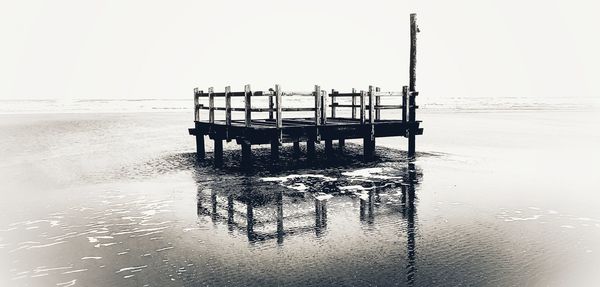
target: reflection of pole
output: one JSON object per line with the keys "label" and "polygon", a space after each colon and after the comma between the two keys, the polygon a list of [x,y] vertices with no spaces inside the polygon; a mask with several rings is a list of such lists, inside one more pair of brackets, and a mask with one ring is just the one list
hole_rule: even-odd
{"label": "reflection of pole", "polygon": [[406,205],[407,233],[407,267],[406,265],[407,282],[409,286],[413,286],[415,279],[415,274],[417,270],[415,263],[416,261],[415,256],[416,258],[415,225],[415,212],[416,214],[415,205],[415,189],[414,185],[416,181],[416,172],[415,167],[413,163],[409,163],[408,170],[408,184],[406,187]]}
{"label": "reflection of pole", "polygon": [[253,229],[254,223],[253,212],[253,208],[252,203],[253,202],[249,201],[247,203],[247,232],[248,240],[251,242],[253,242],[255,238],[255,235]]}
{"label": "reflection of pole", "polygon": [[283,196],[283,192],[281,190],[277,195],[277,240],[278,244],[282,244],[283,242],[284,232],[283,227],[283,204],[282,200]]}
{"label": "reflection of pole", "polygon": [[203,200],[202,189],[200,186],[198,186],[197,191],[197,215],[199,216],[203,213],[202,200]]}
{"label": "reflection of pole", "polygon": [[211,190],[211,199],[212,209],[211,216],[214,223],[217,219],[217,197],[216,192],[215,190]]}
{"label": "reflection of pole", "polygon": [[368,218],[367,222],[370,224],[373,224],[374,222],[374,199],[373,201],[374,194],[373,189],[371,189],[368,194]]}
{"label": "reflection of pole", "polygon": [[365,221],[365,214],[366,204],[366,200],[362,198],[360,198],[360,221]]}
{"label": "reflection of pole", "polygon": [[228,195],[228,204],[227,208],[228,214],[228,221],[227,219],[228,225],[228,229],[229,231],[233,231],[234,215],[234,206],[233,195]]}
{"label": "reflection of pole", "polygon": [[327,220],[327,207],[326,205],[327,201],[326,199],[318,200],[320,199],[315,199],[315,231],[317,236],[321,236],[322,230],[326,228]]}

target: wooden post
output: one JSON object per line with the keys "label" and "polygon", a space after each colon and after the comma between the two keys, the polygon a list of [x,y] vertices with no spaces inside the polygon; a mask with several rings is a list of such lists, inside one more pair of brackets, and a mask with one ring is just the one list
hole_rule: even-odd
{"label": "wooden post", "polygon": [[230,86],[226,86],[225,89],[225,103],[226,123],[226,139],[228,143],[230,141],[229,130],[229,129],[231,125],[231,99]]}
{"label": "wooden post", "polygon": [[410,55],[409,78],[409,89],[408,93],[409,99],[409,112],[408,119],[409,123],[408,138],[408,158],[414,158],[416,151],[416,134],[417,130],[416,125],[416,105],[415,96],[417,95],[416,90],[416,75],[417,37],[418,29],[416,21],[416,14],[410,14]]}
{"label": "wooden post", "polygon": [[315,104],[315,125],[318,126],[321,122],[320,118],[321,114],[320,106],[321,104],[321,98],[320,100],[321,95],[320,86],[316,85],[315,86],[314,96]]}
{"label": "wooden post", "polygon": [[243,141],[241,142],[242,154],[242,164],[241,162],[242,169],[246,170],[252,167],[252,156],[251,145],[249,142]]}
{"label": "wooden post", "polygon": [[336,94],[339,92],[337,92],[333,89],[332,88],[331,95],[331,118],[336,118],[336,107],[337,103],[336,102]]}
{"label": "wooden post", "polygon": [[225,106],[226,118],[226,125],[229,126],[231,125],[231,99],[230,86],[226,86],[225,89],[225,102],[226,108]]}
{"label": "wooden post", "polygon": [[322,125],[326,125],[327,121],[327,92],[324,90],[322,90],[321,93],[321,123]]}
{"label": "wooden post", "polygon": [[300,147],[300,143],[299,140],[295,139],[293,143],[293,157],[295,158],[299,158],[301,151]]}
{"label": "wooden post", "polygon": [[282,102],[281,104],[282,96],[281,89],[279,85],[275,85],[275,90],[276,112],[276,123],[277,133],[276,138],[271,139],[271,158],[273,162],[277,161],[279,158],[279,147],[282,137],[281,129],[282,127]]}
{"label": "wooden post", "polygon": [[213,95],[214,90],[212,86],[208,89],[209,103],[209,123],[214,123],[215,118],[214,117],[214,93]]}
{"label": "wooden post", "polygon": [[402,122],[405,123],[407,122],[407,117],[408,99],[408,86],[403,86],[402,93]]}
{"label": "wooden post", "polygon": [[325,139],[325,153],[326,157],[331,157],[333,154],[333,141],[331,139],[327,139],[326,141]]}
{"label": "wooden post", "polygon": [[277,240],[278,244],[282,244],[283,242],[284,230],[283,221],[284,217],[283,210],[283,192],[281,191],[277,193],[276,201],[277,207]]}
{"label": "wooden post", "polygon": [[365,93],[366,92],[362,91],[360,93],[360,124],[364,124],[365,122]]}
{"label": "wooden post", "polygon": [[[381,103],[381,96],[377,95],[375,98],[375,118],[377,121],[380,120],[381,116],[381,111],[380,107]],[[376,87],[375,90],[376,92],[380,92],[380,88],[378,87]]]}
{"label": "wooden post", "polygon": [[356,91],[353,87],[352,90],[352,96],[351,98],[352,106],[351,110],[352,108],[351,116],[352,114],[352,119],[356,119],[356,110],[355,106],[356,104],[356,100],[355,95]]}
{"label": "wooden post", "polygon": [[307,141],[307,157],[310,161],[311,160],[315,159],[316,152],[315,141],[314,139],[310,138]]}
{"label": "wooden post", "polygon": [[199,121],[199,93],[198,88],[194,88],[194,121]]}
{"label": "wooden post", "polygon": [[252,201],[248,201],[250,202],[247,202],[247,212],[246,216],[247,220],[247,235],[248,239],[251,243],[255,241],[255,235],[253,227],[254,227],[254,223],[253,208]]}
{"label": "wooden post", "polygon": [[252,96],[251,88],[249,84],[247,84],[244,89],[245,95],[244,100],[245,98],[245,125],[246,127],[250,127],[252,123],[251,122],[251,94]]}
{"label": "wooden post", "polygon": [[214,165],[217,167],[221,167],[223,164],[223,140],[221,139],[215,138],[214,141]]}
{"label": "wooden post", "polygon": [[273,95],[270,94],[268,98],[269,98],[269,119],[272,120],[274,119],[273,113],[274,107]]}
{"label": "wooden post", "polygon": [[344,150],[343,149],[345,145],[345,140],[344,138],[340,138],[338,142],[338,146],[340,150]]}
{"label": "wooden post", "polygon": [[363,153],[365,160],[370,160],[373,156],[375,147],[374,126],[374,119],[375,121],[374,114],[374,91],[373,86],[369,86],[368,98],[369,104],[369,126],[367,130],[366,128],[363,140]]}
{"label": "wooden post", "polygon": [[197,149],[196,158],[198,162],[204,159],[205,159],[205,149],[204,136],[203,132],[200,132],[199,129],[200,125],[197,121],[195,124],[195,129],[196,149]]}

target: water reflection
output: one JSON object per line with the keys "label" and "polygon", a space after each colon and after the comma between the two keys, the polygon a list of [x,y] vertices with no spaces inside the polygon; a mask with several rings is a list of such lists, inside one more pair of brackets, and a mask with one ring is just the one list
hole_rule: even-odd
{"label": "water reflection", "polygon": [[416,270],[416,240],[417,228],[415,220],[416,214],[416,190],[423,173],[411,163],[401,167],[379,169],[371,168],[355,171],[322,175],[316,174],[290,175],[268,179],[254,176],[203,181],[198,184],[197,195],[197,213],[200,218],[211,220],[215,225],[226,225],[229,233],[233,236],[243,235],[251,245],[274,240],[282,247],[286,238],[293,236],[313,234],[315,239],[328,236],[328,224],[336,221],[334,216],[346,216],[348,210],[357,215],[359,224],[370,229],[378,224],[378,216],[384,222],[390,222],[388,216],[399,218],[405,227],[405,234],[397,234],[406,238],[406,266],[404,266],[406,283],[410,286],[414,284]]}

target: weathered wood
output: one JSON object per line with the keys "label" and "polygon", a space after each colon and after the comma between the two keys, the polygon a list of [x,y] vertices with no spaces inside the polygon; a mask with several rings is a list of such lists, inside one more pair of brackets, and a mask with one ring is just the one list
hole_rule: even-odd
{"label": "weathered wood", "polygon": [[307,158],[312,160],[313,159],[315,158],[316,154],[315,140],[313,139],[308,139],[307,142]]}
{"label": "weathered wood", "polygon": [[356,103],[356,99],[355,95],[356,91],[353,87],[352,89],[352,93],[353,95],[351,100],[352,106],[351,116],[354,120],[356,117],[356,111],[355,107]]}
{"label": "weathered wood", "polygon": [[251,88],[249,84],[247,84],[244,89],[245,97],[244,96],[245,102],[245,126],[249,128],[252,124],[252,118],[251,114],[252,110],[251,105],[251,94],[252,96]]}
{"label": "weathered wood", "polygon": [[296,139],[293,143],[293,157],[295,158],[299,158],[301,151],[300,146],[300,142],[297,140]]}
{"label": "weathered wood", "polygon": [[213,87],[211,87],[208,89],[209,103],[209,121],[210,123],[214,123],[215,118],[214,115],[214,102],[213,91],[214,91]]}
{"label": "weathered wood", "polygon": [[416,77],[417,45],[417,33],[419,32],[416,21],[416,14],[410,14],[410,52],[409,75],[409,91],[414,92],[416,87]]}
{"label": "weathered wood", "polygon": [[321,116],[321,98],[320,100],[321,95],[320,86],[316,85],[315,86],[314,96],[315,104],[315,125],[317,125],[318,126],[321,122],[320,118]]}
{"label": "weathered wood", "polygon": [[269,97],[269,119],[274,119],[273,110],[274,112],[274,107],[273,94],[271,94],[267,97]]}
{"label": "weathered wood", "polygon": [[321,93],[321,123],[322,125],[326,125],[327,123],[327,108],[326,110],[327,104],[327,94],[325,90],[322,90]]}
{"label": "weathered wood", "polygon": [[271,143],[271,159],[274,163],[275,162],[279,160],[279,145],[280,145],[278,140],[273,140]]}
{"label": "weathered wood", "polygon": [[345,144],[345,139],[342,138],[338,140],[338,146],[341,151],[344,148]]}
{"label": "weathered wood", "polygon": [[199,95],[198,88],[194,88],[194,121],[199,121]]}
{"label": "weathered wood", "polygon": [[226,123],[227,125],[231,125],[231,103],[230,90],[230,86],[226,86],[225,89],[225,93],[226,117]]}
{"label": "weathered wood", "polygon": [[360,94],[360,123],[363,124],[365,123],[365,98],[366,94],[365,91],[361,91]]}
{"label": "weathered wood", "polygon": [[[376,120],[380,120],[381,116],[381,108],[379,108],[381,105],[381,96],[377,95],[376,94],[375,101],[375,118]],[[378,87],[375,88],[376,92],[379,92],[380,90],[380,88]]]}
{"label": "weathered wood", "polygon": [[242,162],[241,164],[243,169],[247,169],[251,167],[252,163],[252,152],[250,143],[244,142],[241,143],[242,153]]}
{"label": "weathered wood", "polygon": [[199,161],[203,160],[205,157],[205,156],[204,135],[200,134],[199,134],[195,136],[196,142],[196,148],[197,152],[196,155],[196,159]]}
{"label": "weathered wood", "polygon": [[328,158],[329,157],[333,155],[333,140],[329,139],[325,140],[325,154]]}
{"label": "weathered wood", "polygon": [[403,92],[402,99],[402,121],[406,123],[407,121],[407,117],[408,99],[408,86],[403,86],[403,89],[402,94]]}
{"label": "weathered wood", "polygon": [[337,108],[336,95],[339,93],[333,89],[332,88],[331,95],[331,103],[332,101],[331,108],[331,117],[334,118],[336,117],[336,106]]}
{"label": "weathered wood", "polygon": [[374,111],[374,91],[373,86],[369,86],[368,99],[368,103],[369,103],[368,107],[369,111],[369,123],[372,124],[374,123],[375,116]]}
{"label": "weathered wood", "polygon": [[214,160],[214,165],[218,167],[224,166],[223,165],[223,140],[221,139],[214,139],[214,150],[213,154]]}
{"label": "weathered wood", "polygon": [[281,128],[282,126],[282,104],[281,99],[282,101],[281,94],[281,90],[279,85],[275,85],[276,103],[276,122],[277,128]]}

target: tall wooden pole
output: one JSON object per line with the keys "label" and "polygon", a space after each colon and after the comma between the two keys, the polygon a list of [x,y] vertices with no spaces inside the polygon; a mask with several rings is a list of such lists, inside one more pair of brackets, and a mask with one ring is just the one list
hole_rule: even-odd
{"label": "tall wooden pole", "polygon": [[416,105],[415,101],[416,89],[416,75],[417,37],[418,29],[416,21],[416,14],[412,13],[414,14],[410,14],[410,55],[409,78],[409,111],[408,144],[408,158],[414,158],[416,149],[416,134],[417,130],[416,125]]}

